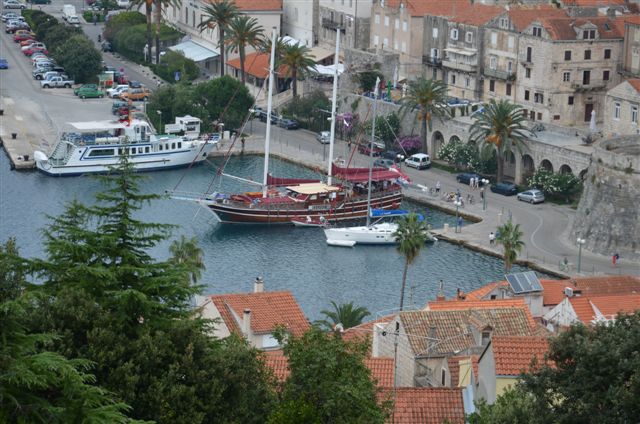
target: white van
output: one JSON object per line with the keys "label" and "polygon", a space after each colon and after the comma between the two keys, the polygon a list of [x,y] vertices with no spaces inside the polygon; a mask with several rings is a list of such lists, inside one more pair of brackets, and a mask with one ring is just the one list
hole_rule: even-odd
{"label": "white van", "polygon": [[71,4],[64,4],[63,7],[62,12],[62,16],[63,20],[68,21],[70,17],[75,16],[73,17],[77,17],[75,6]]}
{"label": "white van", "polygon": [[418,153],[411,156],[405,160],[405,164],[410,167],[413,167],[419,170],[422,169],[426,169],[430,168],[431,164],[429,155],[422,153]]}

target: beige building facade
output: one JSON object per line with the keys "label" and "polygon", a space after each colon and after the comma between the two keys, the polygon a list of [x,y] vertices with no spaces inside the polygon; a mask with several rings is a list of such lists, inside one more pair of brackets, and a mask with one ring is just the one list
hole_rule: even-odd
{"label": "beige building facade", "polygon": [[625,135],[635,135],[640,134],[640,128],[638,125],[638,116],[640,105],[640,79],[635,78],[624,81],[609,91],[606,96],[605,105],[604,127],[603,134],[606,138]]}

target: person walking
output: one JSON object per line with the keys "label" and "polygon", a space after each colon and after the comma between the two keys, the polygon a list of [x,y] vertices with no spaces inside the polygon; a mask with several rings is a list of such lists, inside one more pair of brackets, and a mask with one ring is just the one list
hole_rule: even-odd
{"label": "person walking", "polygon": [[495,236],[493,232],[490,232],[489,237],[489,241],[490,245],[493,245],[495,241]]}
{"label": "person walking", "polygon": [[435,191],[436,189],[436,194],[439,194],[441,188],[441,184],[439,180],[436,182]]}
{"label": "person walking", "polygon": [[620,256],[618,253],[614,253],[612,257],[612,261],[614,268],[619,260]]}
{"label": "person walking", "polygon": [[480,187],[480,197],[483,201],[484,199],[484,187]]}
{"label": "person walking", "polygon": [[97,25],[98,18],[97,14],[94,13],[92,18],[93,20],[93,24],[96,25]]}

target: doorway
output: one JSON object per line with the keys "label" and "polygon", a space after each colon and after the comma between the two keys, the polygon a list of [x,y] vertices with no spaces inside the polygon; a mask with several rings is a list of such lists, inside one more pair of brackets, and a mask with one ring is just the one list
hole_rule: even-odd
{"label": "doorway", "polygon": [[594,105],[592,104],[585,104],[585,108],[584,121],[586,122],[590,122],[591,118],[591,115],[594,108]]}

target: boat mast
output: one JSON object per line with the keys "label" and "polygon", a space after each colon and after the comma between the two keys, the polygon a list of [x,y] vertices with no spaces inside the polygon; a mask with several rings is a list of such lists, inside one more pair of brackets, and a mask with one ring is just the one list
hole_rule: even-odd
{"label": "boat mast", "polygon": [[332,185],[332,174],[333,156],[335,137],[336,112],[337,100],[338,75],[339,55],[340,37],[341,29],[339,26],[336,31],[336,45],[334,61],[334,75],[332,97],[331,122],[330,135],[330,141],[328,163],[328,184]]}
{"label": "boat mast", "polygon": [[367,209],[366,226],[369,227],[370,225],[371,200],[372,188],[372,179],[373,157],[374,144],[375,138],[375,134],[377,111],[378,98],[379,92],[380,79],[381,78],[377,77],[374,92],[373,118],[372,120],[371,143],[369,147],[370,152],[369,157],[369,172],[368,181],[367,204]]}
{"label": "boat mast", "polygon": [[267,117],[265,139],[265,155],[264,164],[263,187],[263,198],[267,197],[268,186],[267,181],[268,181],[269,163],[270,133],[271,135],[271,119],[273,106],[272,104],[273,88],[275,76],[275,54],[277,38],[277,30],[275,26],[272,29],[271,52],[269,74],[268,90],[267,109]]}

